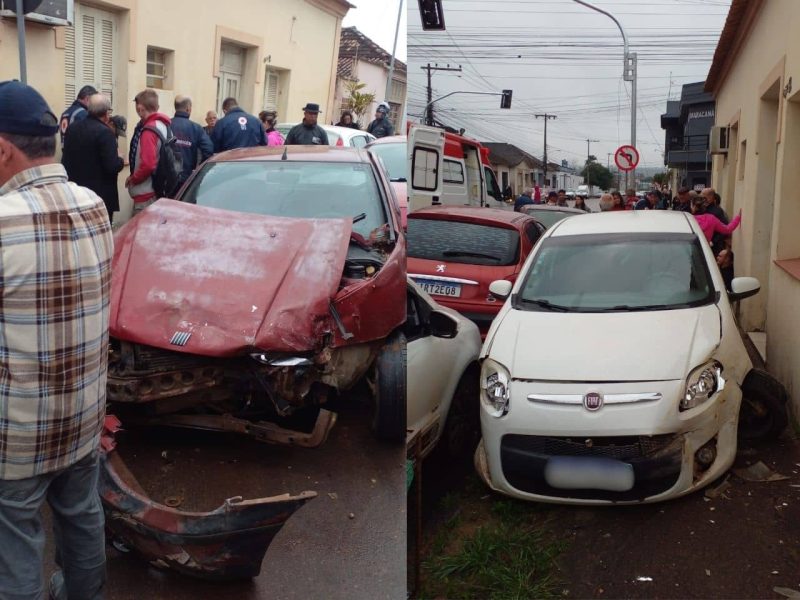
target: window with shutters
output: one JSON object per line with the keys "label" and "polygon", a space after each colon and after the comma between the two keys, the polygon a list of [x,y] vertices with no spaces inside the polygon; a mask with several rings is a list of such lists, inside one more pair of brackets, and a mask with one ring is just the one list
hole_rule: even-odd
{"label": "window with shutters", "polygon": [[147,47],[146,76],[147,74],[146,83],[147,87],[157,89],[172,89],[172,69],[174,52],[170,50],[149,46]]}
{"label": "window with shutters", "polygon": [[269,70],[266,74],[265,88],[264,109],[269,110],[276,111],[278,107],[279,81],[279,75]]}
{"label": "window with shutters", "polygon": [[401,103],[405,101],[406,95],[406,82],[393,78],[390,88],[390,93],[389,100],[394,102]]}
{"label": "window with shutters", "polygon": [[114,14],[75,3],[75,25],[65,27],[65,78],[64,101],[67,106],[72,103],[81,87],[90,84],[113,101],[115,83],[115,52],[116,18]]}

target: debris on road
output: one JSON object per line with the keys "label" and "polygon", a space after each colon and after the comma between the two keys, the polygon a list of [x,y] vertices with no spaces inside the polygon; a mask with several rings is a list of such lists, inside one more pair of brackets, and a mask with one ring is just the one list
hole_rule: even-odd
{"label": "debris on road", "polygon": [[800,600],[800,591],[795,590],[790,588],[782,587],[774,587],[773,590],[776,593],[782,596],[795,600]]}
{"label": "debris on road", "polygon": [[652,582],[654,578],[645,576],[640,576],[636,578],[636,581],[641,582]]}
{"label": "debris on road", "polygon": [[723,494],[731,488],[731,485],[729,481],[729,477],[726,477],[722,482],[717,485],[713,487],[709,487],[706,489],[704,494],[706,498],[711,499],[716,499],[720,497],[729,498]]}
{"label": "debris on road", "polygon": [[789,477],[776,472],[771,469],[760,460],[746,468],[736,469],[733,471],[738,477],[746,481],[755,482],[766,482],[786,480],[790,478]]}

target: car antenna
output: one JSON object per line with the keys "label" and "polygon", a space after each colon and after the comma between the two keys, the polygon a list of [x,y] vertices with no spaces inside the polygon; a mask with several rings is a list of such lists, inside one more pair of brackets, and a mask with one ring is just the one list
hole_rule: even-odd
{"label": "car antenna", "polygon": [[288,146],[284,146],[284,151],[281,158],[282,161],[288,160],[287,151],[288,153]]}

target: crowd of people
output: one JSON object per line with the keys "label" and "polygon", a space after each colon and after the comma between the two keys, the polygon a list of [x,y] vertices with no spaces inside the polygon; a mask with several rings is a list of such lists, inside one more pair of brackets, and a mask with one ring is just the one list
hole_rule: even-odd
{"label": "crowd of people", "polygon": [[[248,113],[239,106],[236,98],[229,97],[222,102],[222,119],[212,109],[205,114],[205,127],[191,120],[192,102],[191,97],[180,95],[174,101],[175,112],[172,118],[160,111],[159,100],[156,90],[146,89],[136,95],[134,102],[139,120],[130,138],[128,161],[130,172],[125,181],[125,186],[133,201],[133,214],[138,213],[161,197],[171,197],[188,178],[198,165],[214,154],[228,150],[258,146],[302,145],[329,145],[328,133],[318,123],[320,104],[308,102],[303,109],[303,119],[284,136],[276,129],[277,115],[276,111],[261,111],[257,117]],[[121,115],[113,115],[110,100],[91,86],[84,86],[73,103],[63,113],[58,121],[62,148],[62,162],[70,180],[93,191],[103,199],[111,222],[119,208],[117,177],[124,167],[124,160],[119,156],[118,137],[127,135],[127,124]],[[395,134],[389,117],[389,105],[383,101],[377,108],[375,117],[366,130],[377,138]],[[358,129],[349,111],[345,111],[337,125]],[[162,152],[163,144],[174,145],[175,153]],[[171,168],[175,168],[175,178],[164,176]],[[174,164],[163,166],[166,159]]]}

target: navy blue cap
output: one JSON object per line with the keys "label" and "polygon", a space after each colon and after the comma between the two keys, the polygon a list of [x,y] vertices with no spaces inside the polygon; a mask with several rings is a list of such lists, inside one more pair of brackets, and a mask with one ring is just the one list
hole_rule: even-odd
{"label": "navy blue cap", "polygon": [[55,135],[58,131],[58,120],[52,112],[41,94],[33,88],[16,80],[0,82],[0,133],[34,136],[48,136]]}

